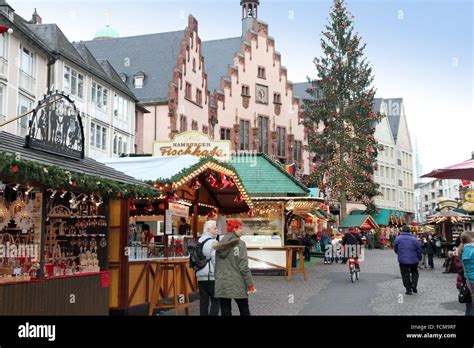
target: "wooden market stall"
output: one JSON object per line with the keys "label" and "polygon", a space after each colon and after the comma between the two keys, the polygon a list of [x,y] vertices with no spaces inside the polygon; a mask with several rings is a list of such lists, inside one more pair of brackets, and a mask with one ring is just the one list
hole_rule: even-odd
{"label": "wooden market stall", "polygon": [[241,238],[247,245],[250,267],[253,271],[277,273],[285,272],[287,265],[285,246],[291,221],[299,217],[303,220],[310,213],[322,205],[323,199],[319,198],[309,197],[309,190],[294,177],[287,173],[283,166],[264,154],[248,157],[242,157],[234,156],[230,163],[234,166],[250,196],[255,204],[255,209],[249,214],[235,214],[228,217],[241,220],[243,224],[244,233]]}
{"label": "wooden market stall", "polygon": [[[112,244],[119,246],[111,251],[109,261],[116,271],[112,273],[112,284],[110,296],[110,311],[132,314],[144,314],[148,312],[156,275],[156,263],[165,260],[181,260],[188,259],[187,242],[197,238],[205,221],[209,219],[217,219],[220,230],[225,232],[223,214],[234,214],[248,211],[253,208],[253,204],[238,175],[231,166],[210,158],[199,159],[192,156],[180,156],[176,157],[134,157],[102,160],[108,165],[146,182],[161,192],[161,196],[154,199],[142,197],[121,205],[118,224],[127,228],[122,228],[120,233],[114,234]],[[197,284],[194,272],[187,263],[184,269],[185,274],[177,274],[179,289],[185,286],[190,293],[197,292]],[[172,277],[165,273],[161,280],[159,298],[175,296],[172,286]],[[149,227],[151,232],[150,241],[137,240],[136,236]],[[180,229],[188,224],[189,228]],[[126,249],[126,254],[119,251]],[[182,284],[184,278],[186,284]]]}
{"label": "wooden market stall", "polygon": [[[110,283],[108,258],[109,244],[109,229],[113,223],[109,218],[114,205],[133,194],[151,194],[154,190],[135,179],[84,156],[84,142],[81,118],[72,101],[60,93],[51,93],[35,107],[29,124],[30,128],[26,139],[4,132],[0,133],[0,315],[107,315]],[[54,128],[48,126],[60,120],[63,126]],[[65,133],[74,138],[63,137]]]}

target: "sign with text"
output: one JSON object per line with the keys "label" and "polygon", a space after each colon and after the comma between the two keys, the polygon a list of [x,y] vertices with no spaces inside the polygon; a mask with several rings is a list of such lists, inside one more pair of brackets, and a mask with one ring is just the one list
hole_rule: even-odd
{"label": "sign with text", "polygon": [[172,216],[182,217],[187,218],[189,215],[189,207],[187,206],[175,203],[169,203],[169,211],[170,211]]}
{"label": "sign with text", "polygon": [[195,131],[187,131],[176,135],[172,141],[159,141],[154,143],[154,148],[153,152],[154,156],[161,157],[175,156],[190,155],[198,157],[212,157],[225,162],[230,161],[231,147],[231,142],[228,140],[211,140],[208,135]]}

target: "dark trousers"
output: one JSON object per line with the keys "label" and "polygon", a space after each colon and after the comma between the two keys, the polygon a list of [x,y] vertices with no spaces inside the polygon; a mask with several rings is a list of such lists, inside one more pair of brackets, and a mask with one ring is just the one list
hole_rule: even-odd
{"label": "dark trousers", "polygon": [[[220,298],[221,314],[223,316],[232,316],[232,307],[231,303],[232,299],[222,298]],[[238,306],[240,314],[240,316],[250,316],[250,312],[249,307],[248,300],[249,299],[246,298],[242,299],[234,299]]]}
{"label": "dark trousers", "polygon": [[310,247],[305,247],[304,250],[303,255],[304,253],[304,259],[305,261],[309,261],[311,257],[310,251]]}
{"label": "dark trousers", "polygon": [[406,290],[411,292],[413,288],[417,288],[418,280],[419,276],[418,269],[418,264],[408,265],[400,264],[401,275],[402,277],[404,287],[405,286]]}
{"label": "dark trousers", "polygon": [[434,268],[434,263],[433,258],[434,254],[429,254],[428,252],[427,256],[428,254],[428,262],[430,267],[433,268]]}
{"label": "dark trousers", "polygon": [[[214,297],[214,293],[215,281],[198,281],[199,292],[200,298],[200,316],[217,316],[219,313],[219,299]],[[209,309],[209,303],[210,305],[210,312]]]}

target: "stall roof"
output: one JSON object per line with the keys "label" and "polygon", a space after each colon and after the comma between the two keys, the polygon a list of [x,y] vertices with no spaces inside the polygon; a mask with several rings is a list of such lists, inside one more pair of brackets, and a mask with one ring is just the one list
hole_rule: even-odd
{"label": "stall roof", "polygon": [[307,196],[310,192],[308,188],[301,183],[295,178],[287,173],[281,165],[266,155],[262,154],[254,155],[250,154],[249,156],[242,156],[234,157],[230,162],[241,178],[245,187],[252,197],[259,196]]}
{"label": "stall roof", "polygon": [[366,223],[366,222],[374,228],[378,228],[379,226],[371,216],[366,214],[361,214],[359,215],[350,215],[348,216],[344,219],[339,227],[344,228],[348,228],[352,227],[356,228],[360,227]]}
{"label": "stall roof", "polygon": [[[379,226],[388,226],[390,222],[390,215],[395,216],[399,217],[397,218],[405,217],[405,213],[401,211],[388,209],[379,209],[379,212],[376,214],[370,214],[371,216]],[[366,215],[366,213],[360,210],[356,210],[351,213],[351,215]]]}
{"label": "stall roof", "polygon": [[97,159],[102,163],[136,178],[142,180],[157,181],[157,179],[169,180],[174,176],[178,174],[185,169],[199,163],[199,158],[191,155],[187,155],[185,156],[163,157],[136,157],[110,158]]}
{"label": "stall roof", "polygon": [[111,168],[90,158],[85,158],[82,160],[73,159],[52,154],[24,147],[25,143],[25,138],[8,133],[4,131],[0,131],[0,151],[10,155],[20,155],[21,160],[28,160],[40,163],[49,166],[57,166],[69,171],[88,175],[100,177],[122,183],[134,185],[147,186],[143,182],[133,177]]}
{"label": "stall roof", "polygon": [[[185,156],[161,157],[138,157],[106,159],[101,159],[101,162],[118,170],[122,170],[127,174],[148,182],[152,182],[158,184],[171,184],[173,190],[178,190],[183,187],[195,178],[199,178],[199,182],[203,185],[218,207],[224,212],[228,213],[241,212],[253,208],[253,204],[247,192],[244,184],[233,166],[219,161],[212,158],[200,158],[193,156],[187,155]],[[214,187],[208,183],[205,174],[209,170],[231,177],[236,185],[232,187],[220,188]],[[240,196],[244,201],[235,201]]]}

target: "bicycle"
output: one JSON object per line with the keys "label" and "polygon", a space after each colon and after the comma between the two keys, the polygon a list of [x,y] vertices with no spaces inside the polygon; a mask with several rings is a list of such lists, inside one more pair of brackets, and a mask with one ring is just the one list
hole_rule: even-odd
{"label": "bicycle", "polygon": [[350,274],[351,282],[354,283],[355,279],[358,280],[359,280],[360,267],[357,259],[356,258],[351,256],[348,260]]}

